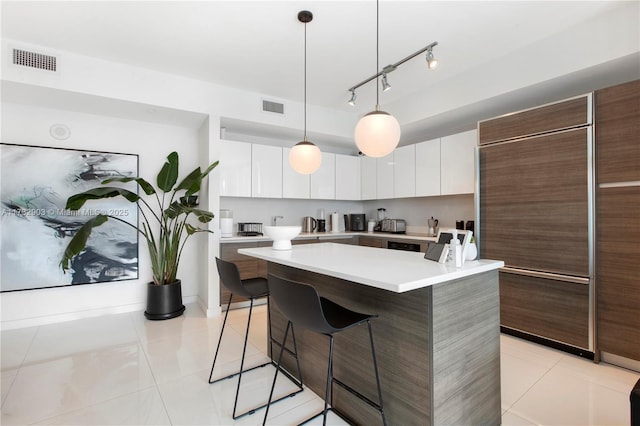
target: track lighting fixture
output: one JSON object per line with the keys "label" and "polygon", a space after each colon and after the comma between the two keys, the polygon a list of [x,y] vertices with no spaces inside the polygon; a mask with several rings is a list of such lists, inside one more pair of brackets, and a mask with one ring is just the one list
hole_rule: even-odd
{"label": "track lighting fixture", "polygon": [[301,174],[312,174],[320,167],[322,160],[322,155],[320,149],[314,144],[307,139],[307,85],[306,81],[307,69],[307,49],[306,24],[312,21],[313,17],[311,12],[305,10],[298,12],[298,20],[305,24],[304,41],[304,134],[303,141],[297,143],[291,150],[289,156],[289,161],[292,168],[297,172]]}
{"label": "track lighting fixture", "polygon": [[432,47],[427,48],[426,58],[427,64],[429,69],[436,69],[439,63],[437,58],[435,58],[432,51]]}
{"label": "track lighting fixture", "polygon": [[383,73],[382,78],[382,83],[381,81],[383,93],[384,92],[385,92],[391,88],[391,87],[387,80],[387,74],[385,73]]}
{"label": "track lighting fixture", "polygon": [[434,42],[419,50],[394,64],[390,64],[386,66],[378,73],[355,85],[347,90],[351,93],[351,97],[347,103],[351,106],[355,106],[355,96],[356,98],[355,90],[367,83],[381,76],[383,77],[383,91],[389,90],[390,86],[387,82],[387,74],[395,70],[399,66],[405,62],[427,51],[426,58],[428,69],[435,69],[439,63],[438,59],[434,57],[433,49],[439,42]]}
{"label": "track lighting fixture", "polygon": [[349,105],[351,106],[355,106],[355,103],[357,96],[355,92],[355,90],[351,90],[351,96],[348,102]]}

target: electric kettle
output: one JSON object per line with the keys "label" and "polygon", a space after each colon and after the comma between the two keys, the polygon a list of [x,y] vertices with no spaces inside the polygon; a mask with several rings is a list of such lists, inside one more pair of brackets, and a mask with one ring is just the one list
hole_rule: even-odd
{"label": "electric kettle", "polygon": [[302,232],[305,233],[309,233],[313,232],[316,228],[317,224],[317,220],[312,217],[308,216],[304,217],[303,216]]}

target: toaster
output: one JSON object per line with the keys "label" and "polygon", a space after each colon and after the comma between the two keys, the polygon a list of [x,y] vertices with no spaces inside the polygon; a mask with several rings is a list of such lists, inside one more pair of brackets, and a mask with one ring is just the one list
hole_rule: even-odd
{"label": "toaster", "polygon": [[380,224],[380,232],[399,233],[406,233],[406,224],[405,220],[401,219],[383,219]]}

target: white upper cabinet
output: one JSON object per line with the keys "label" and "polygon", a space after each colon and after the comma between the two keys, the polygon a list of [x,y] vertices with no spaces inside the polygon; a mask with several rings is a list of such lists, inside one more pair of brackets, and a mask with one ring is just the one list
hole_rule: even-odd
{"label": "white upper cabinet", "polygon": [[416,172],[415,145],[408,145],[396,149],[393,154],[394,170],[394,176],[393,180],[394,190],[394,198],[400,198],[415,197],[416,183]]}
{"label": "white upper cabinet", "polygon": [[338,200],[361,200],[361,181],[360,158],[355,156],[343,155],[335,154],[335,198]]}
{"label": "white upper cabinet", "polygon": [[251,193],[252,197],[273,198],[282,198],[282,183],[283,173],[282,168],[283,164],[282,157],[282,148],[272,146],[252,144],[252,154]]}
{"label": "white upper cabinet", "polygon": [[310,175],[301,174],[295,171],[291,166],[289,162],[289,155],[292,148],[282,148],[282,173],[283,177],[282,194],[283,198],[291,198],[306,199],[310,198]]}
{"label": "white upper cabinet", "polygon": [[464,194],[474,193],[475,189],[475,149],[477,145],[477,130],[465,132],[441,138],[441,195]]}
{"label": "white upper cabinet", "polygon": [[220,185],[220,196],[251,197],[252,155],[252,145],[247,143],[223,140],[220,146],[220,163],[219,167]]}
{"label": "white upper cabinet", "polygon": [[377,158],[377,177],[376,181],[377,191],[377,199],[388,199],[394,197],[394,151],[388,155],[384,157]]}
{"label": "white upper cabinet", "polygon": [[377,198],[377,159],[375,158],[364,156],[359,157],[360,162],[361,190],[361,200],[373,200]]}
{"label": "white upper cabinet", "polygon": [[322,152],[322,162],[320,167],[317,171],[310,175],[310,193],[312,199],[335,199],[336,195],[335,164],[336,160],[335,159],[336,155],[332,153],[328,153]]}
{"label": "white upper cabinet", "polygon": [[440,150],[440,138],[419,143],[415,145],[416,155],[416,168],[415,172],[416,184],[415,196],[436,196],[440,195],[440,186],[441,176],[440,163],[441,159]]}

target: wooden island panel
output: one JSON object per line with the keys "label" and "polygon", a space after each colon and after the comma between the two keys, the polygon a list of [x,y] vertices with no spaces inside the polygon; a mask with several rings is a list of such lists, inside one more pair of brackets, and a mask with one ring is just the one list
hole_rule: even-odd
{"label": "wooden island panel", "polygon": [[[501,424],[498,270],[491,271],[402,293],[397,293],[270,262],[268,268],[270,274],[313,285],[321,295],[355,311],[378,314],[372,324],[387,421],[389,425],[473,424]],[[375,380],[366,325],[335,334],[334,376],[376,401]],[[320,396],[324,395],[329,338],[297,327],[296,335],[304,383]],[[370,425],[383,424],[378,413],[349,393],[334,385],[334,405],[342,412],[346,413],[355,424]],[[273,302],[271,308],[272,332],[275,339],[282,341],[286,321]],[[285,354],[284,364],[289,371],[295,372],[295,359]]]}

